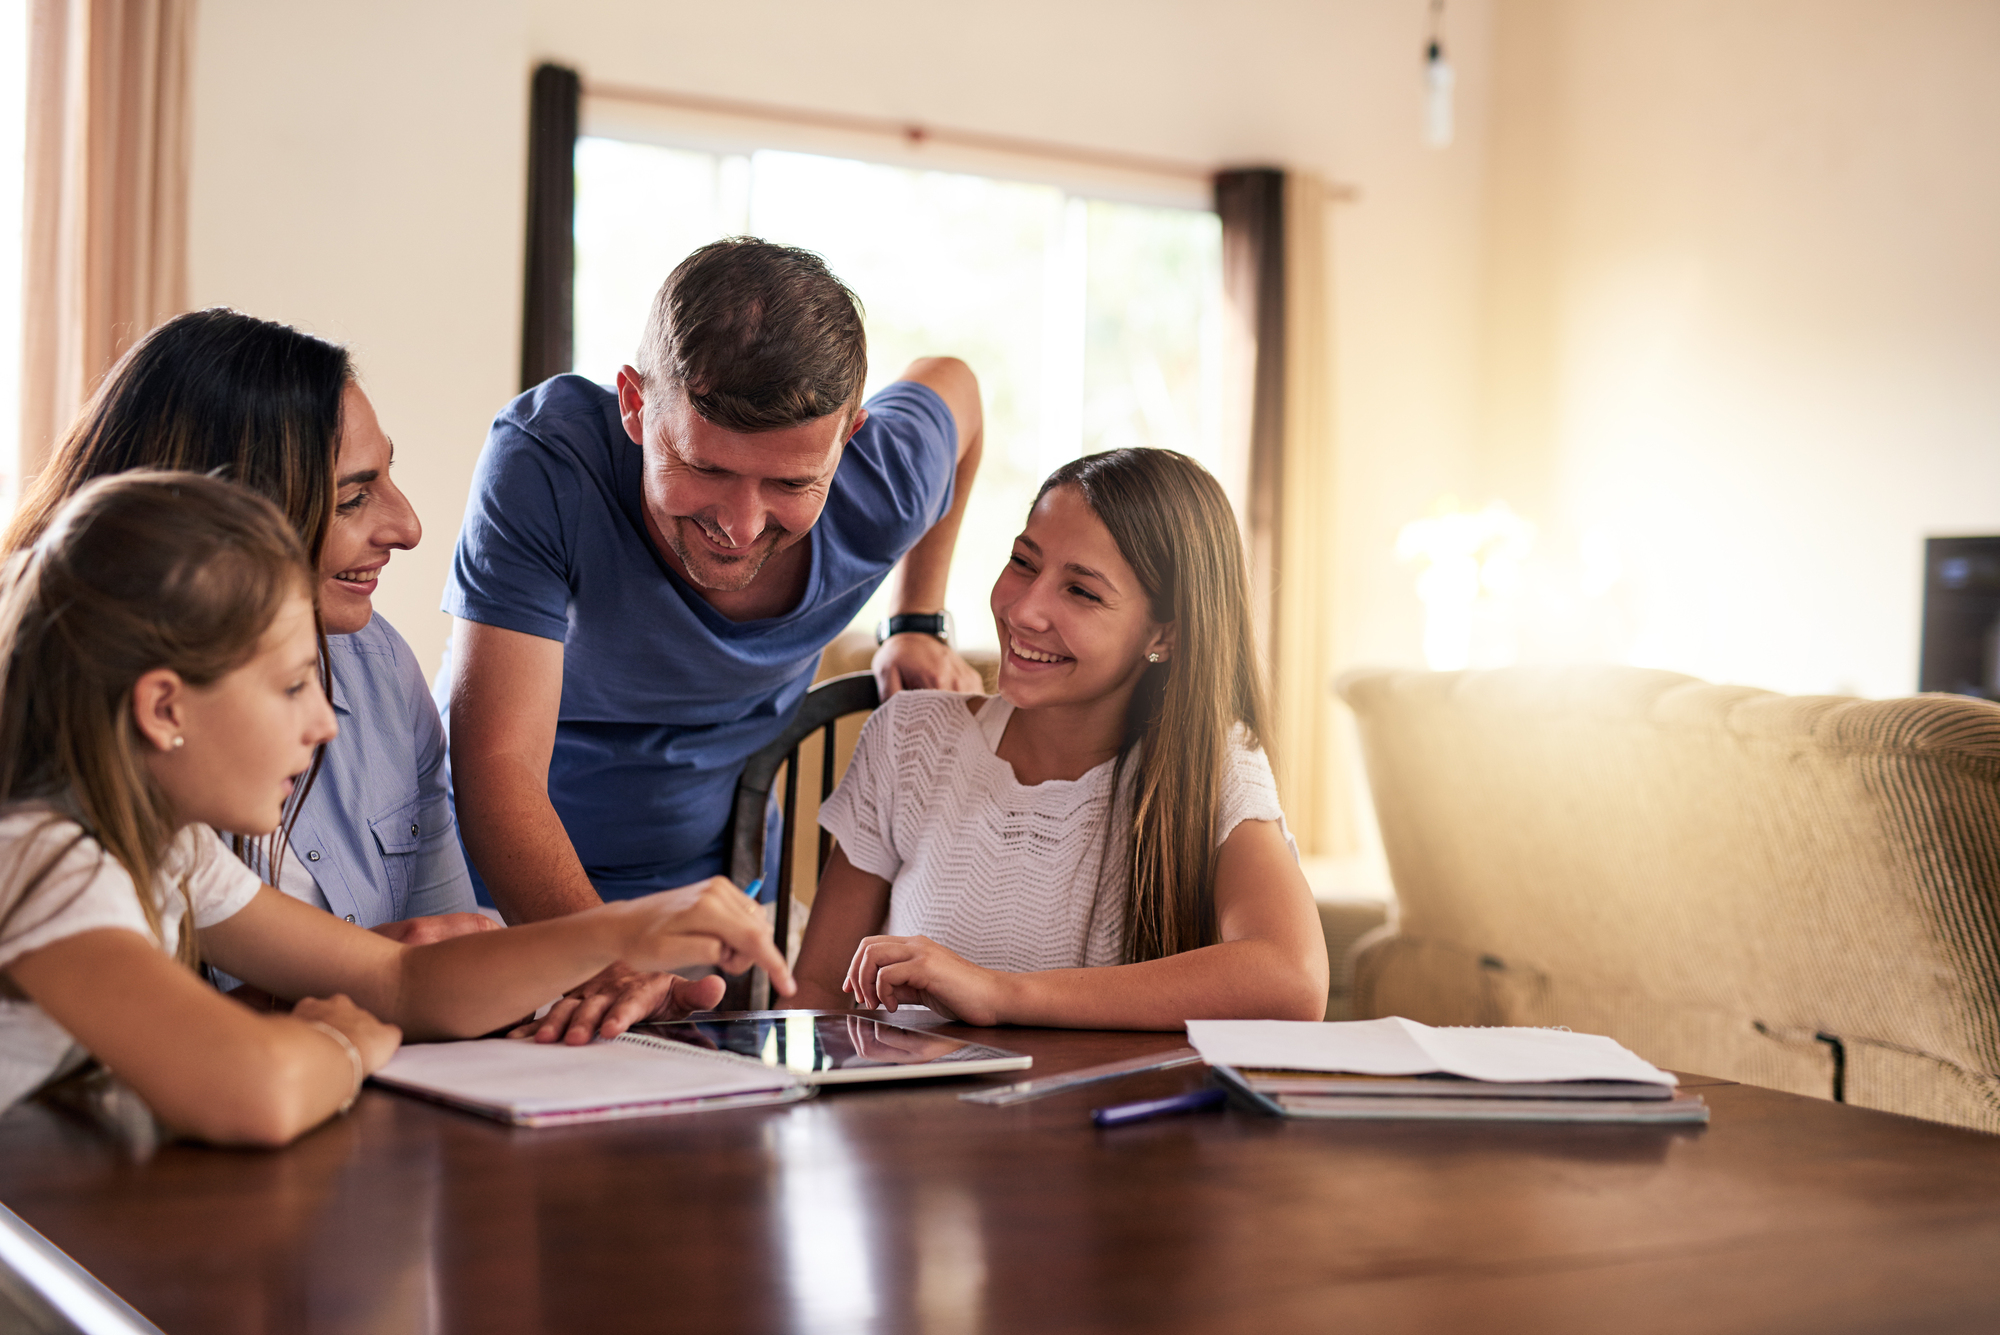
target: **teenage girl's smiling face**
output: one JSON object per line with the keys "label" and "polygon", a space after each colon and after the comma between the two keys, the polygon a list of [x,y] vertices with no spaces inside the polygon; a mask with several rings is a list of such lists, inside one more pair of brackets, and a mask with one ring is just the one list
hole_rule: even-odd
{"label": "teenage girl's smiling face", "polygon": [[341,434],[335,468],[336,486],[334,513],[321,555],[321,606],[327,634],[350,634],[365,627],[373,614],[372,597],[378,578],[394,550],[414,548],[423,532],[411,504],[389,477],[394,448],[379,423],[369,398],[359,386],[350,383],[343,394]]}
{"label": "teenage girl's smiling face", "polygon": [[315,747],[334,738],[338,726],[318,680],[318,649],[311,604],[303,595],[289,596],[248,661],[205,687],[189,686],[166,668],[147,673],[134,690],[139,725],[148,742],[148,764],[182,823],[202,823],[236,834],[259,836],[276,828],[295,784],[309,766]]}
{"label": "teenage girl's smiling face", "polygon": [[1163,662],[1172,654],[1172,626],[1155,621],[1144,589],[1108,530],[1073,486],[1057,486],[1037,501],[990,598],[1001,647],[1000,693],[1020,709],[1115,701],[1120,709],[1149,665],[1146,655],[1157,652]]}

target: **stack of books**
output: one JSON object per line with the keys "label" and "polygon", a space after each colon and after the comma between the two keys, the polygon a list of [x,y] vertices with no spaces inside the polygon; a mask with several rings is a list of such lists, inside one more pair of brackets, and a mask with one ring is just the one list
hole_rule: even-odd
{"label": "stack of books", "polygon": [[1669,1124],[1707,1123],[1710,1114],[1702,1098],[1679,1091],[1674,1078],[1607,1037],[1533,1028],[1435,1028],[1397,1017],[1365,1022],[1189,1021],[1189,1040],[1220,1077],[1267,1111],[1297,1118],[1471,1120]]}

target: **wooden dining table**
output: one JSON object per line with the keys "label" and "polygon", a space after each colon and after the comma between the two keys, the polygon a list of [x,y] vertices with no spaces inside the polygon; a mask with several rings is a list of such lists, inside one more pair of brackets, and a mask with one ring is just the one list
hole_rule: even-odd
{"label": "wooden dining table", "polygon": [[[518,1129],[371,1087],[351,1112],[279,1152],[140,1145],[66,1112],[31,1103],[0,1116],[0,1200],[165,1332],[207,1333],[756,1331],[1091,1332],[1816,1332],[2000,1330],[2000,1137],[1694,1075],[1683,1082],[1713,1110],[1707,1127],[1278,1120],[1237,1106],[1098,1130],[1090,1108],[1197,1088],[1206,1074],[1192,1066],[1132,1075],[1006,1108],[966,1104],[957,1095],[1016,1075],[832,1088],[803,1103],[534,1130]],[[969,1029],[906,1013],[906,1021],[1032,1055],[1037,1077],[1183,1046],[1181,1034]]]}

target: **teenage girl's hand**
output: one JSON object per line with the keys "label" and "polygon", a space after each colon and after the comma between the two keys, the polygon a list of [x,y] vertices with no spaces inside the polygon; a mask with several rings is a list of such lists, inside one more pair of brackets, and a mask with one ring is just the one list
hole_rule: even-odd
{"label": "teenage girl's hand", "polygon": [[620,951],[620,961],[637,970],[666,970],[697,964],[713,964],[731,974],[762,966],[780,995],[790,996],[797,990],[788,965],[772,939],[771,929],[758,904],[727,878],[717,876],[700,883],[608,906],[626,915],[626,943]]}
{"label": "teenage girl's hand", "polygon": [[303,998],[292,1007],[292,1015],[301,1020],[321,1022],[341,1032],[353,1043],[362,1057],[364,1072],[372,1074],[390,1059],[402,1043],[402,1032],[398,1027],[382,1022],[340,993],[327,998]]}
{"label": "teenage girl's hand", "polygon": [[860,941],[842,988],[863,1008],[883,1007],[892,1012],[900,1005],[921,1005],[967,1024],[989,1026],[1004,1022],[1005,988],[1013,975],[980,967],[926,937],[869,936]]}

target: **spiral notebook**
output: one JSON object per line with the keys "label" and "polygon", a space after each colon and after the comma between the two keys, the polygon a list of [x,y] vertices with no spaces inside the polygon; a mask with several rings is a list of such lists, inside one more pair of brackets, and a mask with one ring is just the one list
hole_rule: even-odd
{"label": "spiral notebook", "polygon": [[811,1097],[815,1090],[793,1072],[739,1056],[629,1032],[613,1039],[572,1046],[502,1038],[405,1046],[371,1078],[382,1085],[518,1126],[542,1127],[601,1120],[645,1117],[794,1101]]}

